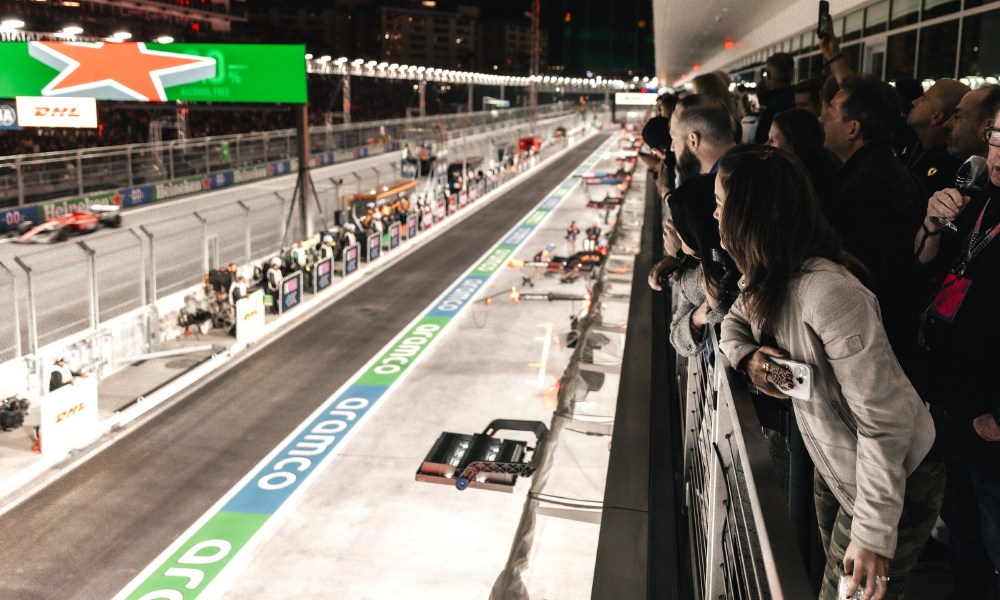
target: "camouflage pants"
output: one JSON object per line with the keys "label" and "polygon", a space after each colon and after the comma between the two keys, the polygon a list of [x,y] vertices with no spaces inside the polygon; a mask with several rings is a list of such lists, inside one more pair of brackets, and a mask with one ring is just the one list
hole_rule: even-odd
{"label": "camouflage pants", "polygon": [[[890,561],[888,574],[890,578],[889,588],[885,596],[885,600],[897,600],[903,598],[909,573],[921,554],[939,514],[943,499],[945,482],[945,468],[942,462],[928,462],[920,465],[907,479],[903,507],[898,527],[898,539],[895,555]],[[817,471],[814,477],[814,496],[822,546],[825,550],[827,559],[819,600],[835,600],[838,596],[839,579],[843,571],[843,559],[850,540],[852,518],[839,504],[836,498]]]}

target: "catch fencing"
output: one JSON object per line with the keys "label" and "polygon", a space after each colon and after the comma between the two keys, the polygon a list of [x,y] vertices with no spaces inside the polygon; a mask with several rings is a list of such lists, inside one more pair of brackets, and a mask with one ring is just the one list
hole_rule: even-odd
{"label": "catch fencing", "polygon": [[[190,210],[129,229],[113,230],[15,257],[16,266],[0,264],[0,363],[25,356],[48,355],[97,332],[113,339],[114,348],[89,351],[95,363],[88,366],[106,375],[115,369],[106,362],[156,349],[160,311],[176,310],[178,299],[199,288],[208,270],[232,263],[244,265],[275,255],[302,237],[302,224],[297,215],[289,215],[296,178],[292,176],[230,189],[206,202],[192,202]],[[312,170],[319,210],[315,211],[314,230],[320,231],[333,224],[334,211],[345,208],[349,195],[399,182],[401,165],[399,155],[371,158],[364,165],[336,165]],[[503,132],[471,136],[449,146],[449,160],[461,161],[463,156],[486,156],[498,147],[513,144],[529,132],[576,126],[578,117],[561,117],[540,123],[515,125]],[[479,195],[513,175],[500,170],[489,184],[483,180],[470,187]],[[566,145],[562,142],[547,146],[538,157],[540,161]],[[434,171],[425,182],[443,186],[443,175]]]}
{"label": "catch fencing", "polygon": [[[206,177],[212,173],[297,158],[298,135],[294,129],[168,141],[0,157],[0,207],[20,206],[53,199],[152,184],[189,177]],[[442,143],[489,131],[504,131],[531,118],[530,109],[519,108],[349,124],[316,126],[308,128],[312,154],[331,152],[336,162],[392,152],[410,143]],[[538,106],[536,118],[542,120],[575,114],[573,107],[558,103]]]}
{"label": "catch fencing", "polygon": [[0,261],[0,364],[21,355],[21,342],[19,310],[20,300],[18,296],[17,280],[12,269]]}

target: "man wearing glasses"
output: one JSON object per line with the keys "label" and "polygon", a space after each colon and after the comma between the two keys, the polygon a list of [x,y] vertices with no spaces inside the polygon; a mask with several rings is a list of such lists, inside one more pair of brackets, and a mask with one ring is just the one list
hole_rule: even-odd
{"label": "man wearing glasses", "polygon": [[[988,598],[997,591],[1000,562],[1000,393],[997,389],[995,373],[1000,360],[1000,242],[994,239],[1000,232],[1000,86],[986,86],[965,95],[953,120],[949,148],[987,156],[989,182],[983,191],[968,197],[955,188],[942,189],[930,198],[921,232],[917,236],[917,260],[935,276],[937,290],[927,309],[924,338],[929,378],[928,396],[937,425],[936,449],[947,463],[947,481],[942,516],[948,528],[954,590],[952,598]],[[958,231],[950,232],[935,221],[935,216],[952,218]],[[988,109],[989,120],[978,119]],[[970,138],[972,130],[977,134],[975,142]]]}

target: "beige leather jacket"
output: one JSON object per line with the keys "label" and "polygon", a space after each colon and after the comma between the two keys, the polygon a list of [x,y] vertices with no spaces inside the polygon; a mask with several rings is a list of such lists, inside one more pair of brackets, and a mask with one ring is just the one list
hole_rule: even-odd
{"label": "beige leather jacket", "polygon": [[[793,280],[774,335],[779,346],[789,352],[791,359],[813,365],[813,388],[811,400],[793,400],[796,418],[807,448],[817,468],[845,510],[854,516],[850,536],[862,546],[890,559],[895,553],[906,480],[930,450],[935,434],[931,416],[899,366],[888,343],[875,296],[843,267],[828,260],[815,258],[807,261]],[[760,324],[750,323],[743,302],[738,299],[723,322],[720,348],[734,366],[760,346]]]}

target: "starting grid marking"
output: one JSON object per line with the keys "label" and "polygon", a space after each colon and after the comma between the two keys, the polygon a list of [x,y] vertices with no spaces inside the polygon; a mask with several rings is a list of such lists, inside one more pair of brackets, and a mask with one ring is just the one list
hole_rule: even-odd
{"label": "starting grid marking", "polygon": [[115,600],[190,600],[199,597],[247,545],[251,543],[272,516],[296,493],[305,489],[311,476],[327,464],[348,437],[360,429],[368,414],[395,384],[437,339],[452,319],[462,311],[533,231],[580,182],[579,175],[591,170],[618,138],[613,135],[596,150],[495,247],[389,344],[291,434],[118,594]]}

